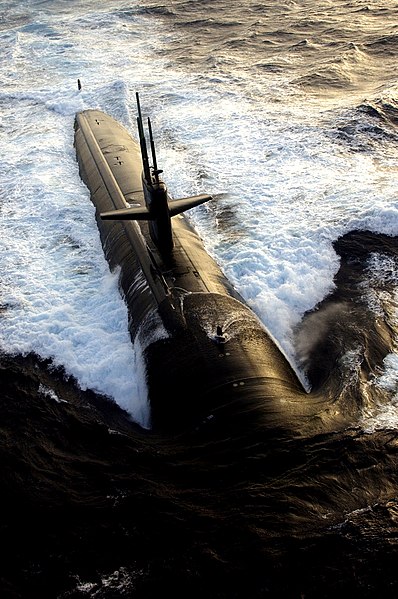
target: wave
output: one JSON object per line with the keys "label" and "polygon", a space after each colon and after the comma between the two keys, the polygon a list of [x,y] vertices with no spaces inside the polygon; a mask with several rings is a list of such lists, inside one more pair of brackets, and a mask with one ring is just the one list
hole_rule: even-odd
{"label": "wave", "polygon": [[380,37],[375,40],[369,42],[365,42],[364,46],[369,53],[374,53],[378,56],[382,56],[384,60],[388,56],[395,57],[398,41],[398,34],[392,34],[386,35]]}
{"label": "wave", "polygon": [[353,85],[353,79],[351,75],[336,65],[329,65],[321,70],[323,71],[315,71],[292,80],[290,84],[305,88],[309,88],[327,91],[329,89],[346,90]]}
{"label": "wave", "polygon": [[391,124],[398,127],[398,99],[391,97],[389,98],[380,98],[373,101],[365,102],[358,107],[360,111],[387,124]]}
{"label": "wave", "polygon": [[345,143],[350,150],[356,152],[378,152],[383,154],[385,161],[389,154],[393,153],[398,141],[398,104],[394,97],[388,96],[384,96],[362,102],[353,109],[341,111],[337,118],[336,126],[332,126],[330,137],[334,136]]}

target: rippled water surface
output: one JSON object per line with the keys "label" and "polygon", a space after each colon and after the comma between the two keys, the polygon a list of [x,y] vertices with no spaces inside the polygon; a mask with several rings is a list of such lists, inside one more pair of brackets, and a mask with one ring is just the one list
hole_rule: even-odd
{"label": "rippled water surface", "polygon": [[[23,3],[0,0],[0,223],[0,282],[3,490],[6,506],[17,514],[1,521],[8,553],[1,575],[5,597],[151,597],[166,589],[180,597],[332,597],[343,589],[358,597],[391,596],[398,590],[394,566],[397,531],[397,299],[396,295],[398,208],[397,2],[384,0],[267,2],[179,1],[159,2],[31,0]],[[144,112],[152,118],[161,169],[170,192],[175,198],[208,191],[215,199],[189,214],[210,253],[276,339],[310,388],[323,390],[327,401],[312,422],[299,422],[292,438],[265,429],[257,422],[242,430],[219,429],[182,438],[159,438],[148,432],[149,413],[139,348],[130,345],[127,310],[118,289],[118,272],[110,272],[102,251],[89,193],[79,176],[73,145],[74,114],[82,109],[98,108],[114,116],[135,135],[135,94],[138,90]]]}

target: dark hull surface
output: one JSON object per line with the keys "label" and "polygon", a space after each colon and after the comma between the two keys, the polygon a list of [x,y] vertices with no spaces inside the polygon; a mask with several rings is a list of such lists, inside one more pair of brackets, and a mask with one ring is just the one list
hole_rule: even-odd
{"label": "dark hull surface", "polygon": [[119,123],[101,111],[87,110],[77,115],[75,123],[75,144],[81,176],[91,193],[91,198],[96,208],[97,220],[105,255],[112,268],[120,267],[120,283],[129,311],[129,328],[133,342],[138,336],[146,364],[148,393],[154,429],[180,429],[211,420],[221,411],[228,414],[233,404],[241,406],[234,414],[243,418],[245,412],[261,407],[262,414],[274,426],[281,426],[281,412],[300,401],[305,392],[292,367],[259,320],[239,296],[213,259],[206,252],[200,239],[182,214],[172,218],[174,247],[170,256],[162,256],[152,241],[145,221],[102,220],[99,213],[145,205],[141,173],[142,169],[140,146]]}

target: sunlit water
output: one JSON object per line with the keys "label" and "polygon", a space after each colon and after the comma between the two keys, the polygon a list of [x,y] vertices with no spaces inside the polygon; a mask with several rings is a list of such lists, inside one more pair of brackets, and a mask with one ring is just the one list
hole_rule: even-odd
{"label": "sunlit water", "polygon": [[[366,229],[398,236],[398,154],[395,131],[390,121],[378,132],[370,115],[358,109],[365,100],[388,103],[396,93],[392,77],[380,85],[377,58],[367,56],[360,48],[348,48],[333,72],[330,65],[324,70],[338,82],[329,94],[308,88],[309,66],[313,60],[312,83],[322,70],[322,60],[316,61],[316,48],[307,42],[307,54],[288,46],[269,58],[263,45],[244,46],[238,40],[263,35],[261,16],[250,10],[235,26],[242,36],[223,38],[207,54],[199,36],[194,38],[190,57],[186,29],[168,26],[167,11],[143,11],[127,2],[37,2],[20,3],[0,1],[1,16],[0,27],[0,139],[2,155],[0,166],[0,289],[1,313],[0,346],[5,353],[36,353],[62,367],[82,386],[112,397],[145,427],[149,422],[139,351],[131,345],[127,327],[127,310],[118,290],[118,272],[110,273],[102,251],[89,194],[79,176],[73,145],[73,124],[76,111],[97,107],[118,119],[135,135],[135,92],[139,90],[144,113],[151,115],[158,149],[158,159],[171,195],[177,197],[203,192],[213,193],[215,201],[189,213],[208,250],[295,364],[293,329],[304,315],[331,291],[339,263],[331,242],[352,229]],[[397,358],[394,354],[388,357],[381,383],[398,378]],[[368,425],[373,427],[397,421],[394,404],[377,419]],[[375,19],[357,13],[357,26],[379,28]],[[211,36],[211,18],[202,28]],[[80,77],[82,90],[76,88]]]}

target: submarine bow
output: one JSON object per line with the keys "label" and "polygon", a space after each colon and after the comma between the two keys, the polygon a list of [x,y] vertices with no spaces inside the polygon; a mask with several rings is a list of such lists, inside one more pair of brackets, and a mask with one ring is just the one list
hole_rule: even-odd
{"label": "submarine bow", "polygon": [[148,124],[152,161],[150,165],[139,99],[137,95],[139,142],[124,127],[110,116],[98,110],[85,110],[75,116],[75,147],[81,176],[90,191],[104,252],[111,268],[120,267],[120,287],[128,307],[130,335],[133,343],[138,336],[144,359],[153,430],[180,430],[207,422],[222,413],[244,418],[244,414],[257,409],[274,426],[281,426],[281,414],[286,408],[286,402],[296,403],[306,393],[294,370],[274,340],[206,251],[200,238],[183,213],[187,210],[212,199],[207,194],[175,200],[169,194],[158,169],[150,119]]}

